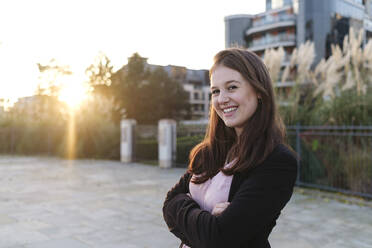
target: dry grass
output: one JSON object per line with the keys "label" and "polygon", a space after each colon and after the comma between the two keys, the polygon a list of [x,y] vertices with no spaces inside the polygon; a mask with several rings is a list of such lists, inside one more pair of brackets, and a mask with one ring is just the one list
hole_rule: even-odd
{"label": "dry grass", "polygon": [[363,30],[361,30],[357,33],[350,27],[349,35],[345,36],[342,49],[337,45],[332,45],[332,55],[326,60],[322,60],[316,67],[313,74],[313,81],[316,87],[315,95],[322,93],[323,97],[329,97],[333,98],[337,96],[340,91],[351,90],[355,90],[358,95],[367,93],[367,87],[371,86],[372,76],[372,40],[369,40],[362,49],[363,37]]}
{"label": "dry grass", "polygon": [[314,97],[321,93],[323,97],[329,97],[333,98],[339,95],[340,91],[351,90],[356,90],[358,95],[367,93],[367,88],[372,85],[372,40],[369,40],[362,49],[363,37],[363,29],[357,33],[351,27],[349,33],[344,39],[343,48],[337,45],[332,45],[332,55],[327,59],[323,59],[316,65],[314,70],[311,69],[315,56],[314,44],[309,41],[300,45],[299,49],[294,49],[290,60],[290,64],[285,67],[280,80],[279,79],[280,72],[283,64],[285,53],[283,48],[265,50],[264,61],[274,82],[286,82],[289,78],[293,78],[296,85],[312,82],[315,88]]}
{"label": "dry grass", "polygon": [[310,78],[311,66],[313,63],[315,57],[314,44],[308,40],[306,43],[300,45],[300,47],[295,49],[291,55],[290,64],[285,67],[281,80],[283,82],[287,81],[288,78],[291,71],[295,69],[295,73],[294,80],[296,84],[300,84],[308,82]]}
{"label": "dry grass", "polygon": [[263,60],[270,74],[271,80],[275,83],[277,82],[279,77],[280,71],[285,55],[284,49],[281,47],[277,48],[279,49],[269,49],[265,50],[264,56]]}

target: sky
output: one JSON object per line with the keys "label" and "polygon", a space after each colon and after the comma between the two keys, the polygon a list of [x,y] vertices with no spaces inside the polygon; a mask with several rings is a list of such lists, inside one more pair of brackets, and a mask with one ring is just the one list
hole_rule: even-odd
{"label": "sky", "polygon": [[114,69],[118,69],[127,63],[127,58],[136,52],[153,64],[186,66],[191,69],[209,69],[214,55],[225,47],[225,31],[224,16],[238,14],[256,14],[265,11],[265,0],[156,0],[54,0],[0,0],[0,98],[9,98],[14,101],[17,97],[33,95],[40,80],[37,63],[45,64],[54,58],[59,64],[69,66],[73,72],[74,83],[79,83],[86,80],[84,72],[87,67],[94,62],[94,58],[101,52],[107,55],[113,64]]}

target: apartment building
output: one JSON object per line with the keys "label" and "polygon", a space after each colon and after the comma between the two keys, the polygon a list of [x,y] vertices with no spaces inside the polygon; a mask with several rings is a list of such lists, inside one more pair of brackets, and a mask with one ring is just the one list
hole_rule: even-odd
{"label": "apartment building", "polygon": [[13,110],[19,114],[22,114],[24,118],[25,117],[34,118],[32,119],[38,120],[43,118],[48,115],[49,112],[53,110],[57,103],[55,98],[50,96],[44,95],[34,95],[32,96],[28,96],[19,98],[14,104],[12,108]]}
{"label": "apartment building", "polygon": [[181,83],[184,89],[189,95],[189,102],[191,105],[192,115],[192,119],[207,119],[209,112],[209,102],[211,95],[210,96],[209,75],[209,70],[200,70],[188,69],[185,67],[170,65],[167,66],[163,66],[163,69],[167,72],[170,77],[175,79]]}
{"label": "apartment building", "polygon": [[185,67],[181,66],[169,65],[165,66],[150,64],[146,63],[146,67],[151,70],[161,67],[170,77],[178,82],[182,85],[184,90],[188,93],[188,97],[191,108],[191,118],[194,120],[203,119],[207,119],[209,114],[209,101],[211,96],[210,92],[209,79],[209,70],[202,70],[189,69]]}
{"label": "apartment building", "polygon": [[225,35],[226,47],[238,46],[247,48],[262,56],[265,49],[283,47],[285,51],[287,61],[293,50],[301,44],[308,40],[314,42],[316,54],[315,63],[326,57],[330,56],[331,50],[331,44],[338,44],[342,46],[343,39],[348,32],[350,27],[359,30],[363,28],[365,41],[372,36],[372,17],[371,19],[372,4],[372,0],[266,0],[266,11],[262,13],[254,15],[234,15],[225,17]]}

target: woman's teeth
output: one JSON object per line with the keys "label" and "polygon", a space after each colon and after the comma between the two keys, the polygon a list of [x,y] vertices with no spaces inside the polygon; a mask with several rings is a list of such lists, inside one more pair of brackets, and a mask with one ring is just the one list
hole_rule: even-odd
{"label": "woman's teeth", "polygon": [[233,107],[229,108],[223,110],[224,113],[228,113],[233,111],[237,109],[237,107]]}

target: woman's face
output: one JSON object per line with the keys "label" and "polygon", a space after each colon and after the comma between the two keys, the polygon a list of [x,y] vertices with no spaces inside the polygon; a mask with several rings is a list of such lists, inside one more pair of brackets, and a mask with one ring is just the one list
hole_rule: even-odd
{"label": "woman's face", "polygon": [[243,78],[239,72],[222,65],[217,65],[211,75],[211,83],[212,105],[218,115],[224,122],[226,126],[234,128],[238,136],[241,134],[244,125],[256,111],[258,103],[258,95],[254,89],[247,80]]}

